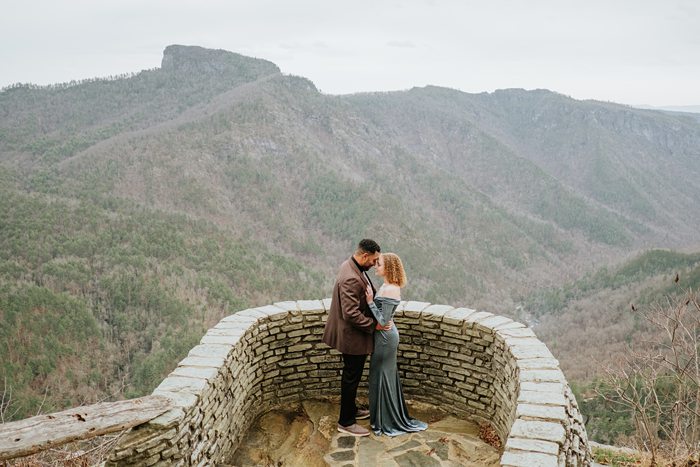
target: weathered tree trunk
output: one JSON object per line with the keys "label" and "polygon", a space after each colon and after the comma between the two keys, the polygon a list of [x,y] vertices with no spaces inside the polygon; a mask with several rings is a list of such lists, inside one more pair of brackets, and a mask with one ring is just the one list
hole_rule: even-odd
{"label": "weathered tree trunk", "polygon": [[105,434],[120,431],[149,421],[171,408],[172,404],[169,399],[159,396],[147,396],[141,398],[83,406],[51,414],[41,415],[10,423],[0,424],[0,461],[32,454],[51,447],[82,439],[86,439]]}

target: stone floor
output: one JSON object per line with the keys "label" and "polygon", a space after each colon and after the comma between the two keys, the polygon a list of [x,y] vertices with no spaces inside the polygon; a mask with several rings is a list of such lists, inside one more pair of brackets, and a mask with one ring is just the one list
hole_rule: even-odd
{"label": "stone floor", "polygon": [[[414,417],[430,423],[427,431],[394,437],[369,435],[369,437],[357,438],[337,432],[336,427],[338,404],[333,401],[306,401],[299,405],[281,408],[264,414],[256,420],[238,449],[222,466],[336,466],[340,467],[363,466],[499,466],[500,451],[487,444],[479,438],[479,428],[475,423],[453,417],[433,406],[409,402],[409,413]],[[360,424],[369,428],[369,420],[361,420]]]}

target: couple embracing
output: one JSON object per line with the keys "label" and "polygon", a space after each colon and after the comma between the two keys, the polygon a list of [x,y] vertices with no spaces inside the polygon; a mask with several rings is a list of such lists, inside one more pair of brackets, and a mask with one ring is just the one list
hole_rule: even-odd
{"label": "couple embracing", "polygon": [[[367,436],[371,432],[355,422],[359,419],[370,418],[370,426],[376,435],[385,434],[391,436],[425,430],[428,424],[409,417],[397,369],[397,352],[399,340],[399,333],[392,320],[393,314],[400,302],[400,291],[407,281],[400,257],[392,253],[382,254],[379,246],[374,240],[364,239],[359,244],[354,254],[341,265],[334,287],[331,305],[323,336],[323,342],[342,353],[343,366],[341,380],[341,398],[338,431],[354,436]],[[355,399],[367,357],[370,353],[369,394],[369,410],[358,408]],[[366,272],[375,266],[384,283],[377,292]]]}

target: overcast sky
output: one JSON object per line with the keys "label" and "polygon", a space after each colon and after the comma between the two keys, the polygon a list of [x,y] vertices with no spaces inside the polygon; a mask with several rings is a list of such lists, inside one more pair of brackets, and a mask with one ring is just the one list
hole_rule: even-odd
{"label": "overcast sky", "polygon": [[503,88],[548,89],[579,99],[596,99],[635,105],[700,105],[700,0],[410,0],[406,1],[260,0],[0,0],[0,88],[16,82],[44,84],[126,73],[160,66],[163,48],[173,43],[223,49],[272,61],[285,72],[310,78],[323,93],[342,94],[363,91],[397,90],[433,84],[475,93]]}

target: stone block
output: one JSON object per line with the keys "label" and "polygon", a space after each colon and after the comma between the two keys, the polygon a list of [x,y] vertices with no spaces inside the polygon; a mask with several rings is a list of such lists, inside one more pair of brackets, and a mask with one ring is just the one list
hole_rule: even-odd
{"label": "stone block", "polygon": [[319,310],[320,311],[308,312],[310,311],[305,312],[303,317],[305,321],[308,325],[324,326],[323,320],[323,316],[325,316],[325,311]]}
{"label": "stone block", "polygon": [[161,455],[164,460],[172,459],[175,454],[179,452],[179,447],[176,445],[174,445],[161,452]]}
{"label": "stone block", "polygon": [[410,351],[418,352],[422,352],[423,351],[423,347],[422,345],[418,345],[405,343],[400,343],[399,346],[399,352]]}
{"label": "stone block", "polygon": [[240,318],[241,317],[250,317],[255,318],[256,322],[257,321],[261,318],[265,318],[269,316],[268,315],[260,310],[255,308],[250,308],[252,309],[247,309],[239,311],[235,315]]}
{"label": "stone block", "polygon": [[[458,366],[443,364],[441,368],[445,371],[458,373],[461,374],[465,374],[465,373],[464,369]],[[450,363],[458,363],[453,361]],[[438,358],[440,357],[436,357],[434,358]]]}
{"label": "stone block", "polygon": [[[433,332],[439,333],[440,331],[441,324],[437,321],[432,320],[434,321],[427,320],[424,318],[421,323],[420,325],[423,330],[429,330]],[[402,327],[400,326],[396,326],[399,330],[400,333],[402,329]]]}
{"label": "stone block", "polygon": [[318,369],[318,365],[310,363],[307,364],[303,365],[301,365],[296,367],[297,371],[305,371],[314,370]]}
{"label": "stone block", "polygon": [[511,319],[503,316],[493,315],[495,316],[486,317],[476,320],[476,322],[485,327],[492,329],[500,325],[507,324],[514,321]]}
{"label": "stone block", "polygon": [[143,460],[144,461],[140,464],[146,467],[149,467],[155,465],[160,459],[160,452],[156,453],[151,456]]}
{"label": "stone block", "polygon": [[[420,313],[431,304],[427,302],[411,301],[407,301],[402,310],[406,316],[410,316],[406,313],[410,312],[413,313]],[[414,317],[416,316],[418,315],[414,315]]]}
{"label": "stone block", "polygon": [[224,366],[225,359],[221,357],[187,357],[177,364],[180,366],[203,367],[218,368]]}
{"label": "stone block", "polygon": [[470,316],[477,312],[473,309],[465,308],[455,308],[443,314],[443,323],[450,325],[460,325]]}
{"label": "stone block", "polygon": [[443,316],[455,307],[447,305],[440,305],[436,304],[428,306],[422,310],[423,318],[427,320],[441,321]]}
{"label": "stone block", "polygon": [[532,329],[527,327],[513,328],[503,328],[498,326],[495,328],[497,334],[505,338],[508,337],[537,337]]}
{"label": "stone block", "polygon": [[173,404],[177,407],[184,408],[182,409],[187,410],[195,405],[199,399],[198,395],[187,392],[174,392],[157,389],[151,394],[156,395],[160,395],[166,397],[171,400]]}
{"label": "stone block", "polygon": [[291,346],[287,349],[291,352],[296,352],[308,350],[313,348],[313,345],[309,343],[301,343],[303,344],[299,344]]}
{"label": "stone block", "polygon": [[284,359],[280,360],[279,365],[283,367],[288,367],[301,365],[307,363],[308,363],[308,359],[304,357],[300,358],[292,359]]}
{"label": "stone block", "polygon": [[160,391],[176,392],[185,391],[185,392],[198,393],[202,391],[207,385],[207,380],[198,378],[175,376],[168,376],[165,380],[164,379],[156,389]]}
{"label": "stone block", "polygon": [[[451,344],[456,351],[460,351],[464,343],[468,341],[465,336],[459,334],[455,334],[445,332],[440,336],[436,336],[436,339],[433,339],[433,341],[438,339],[442,342],[446,344]],[[445,324],[441,324],[441,328],[444,328]],[[452,336],[458,336],[456,337],[450,337]]]}
{"label": "stone block", "polygon": [[520,372],[519,379],[521,383],[526,381],[533,382],[558,382],[565,383],[566,381],[562,372],[558,369],[539,369],[535,370],[523,370]]}
{"label": "stone block", "polygon": [[[329,355],[324,355],[312,356],[307,359],[313,363],[342,363],[339,356],[335,355],[327,354]],[[323,365],[324,367],[327,365]]]}
{"label": "stone block", "polygon": [[557,456],[545,453],[521,451],[517,450],[509,450],[504,452],[500,461],[501,466],[512,467],[558,467],[558,460]]}
{"label": "stone block", "polygon": [[207,367],[179,366],[170,374],[172,375],[188,377],[195,378],[199,378],[207,380],[211,380],[217,376],[219,372],[219,368]]}
{"label": "stone block", "polygon": [[165,426],[162,427],[163,431],[157,436],[148,441],[139,444],[134,450],[138,453],[143,453],[143,455],[149,457],[156,453],[162,452],[166,447],[166,441],[173,438],[176,433],[176,428],[173,427],[174,423],[167,425],[172,427],[168,430]]}
{"label": "stone block", "polygon": [[196,357],[205,357],[207,358],[212,357],[216,358],[217,357],[226,359],[234,346],[229,345],[213,344],[200,344],[191,349],[187,356]]}
{"label": "stone block", "polygon": [[482,410],[486,409],[486,405],[484,404],[470,399],[470,400],[467,401],[467,404],[472,407]]}
{"label": "stone block", "polygon": [[457,381],[461,382],[465,381],[465,375],[460,373],[454,372],[448,372],[448,374],[449,378],[453,380],[452,382]]}
{"label": "stone block", "polygon": [[449,357],[453,359],[473,364],[476,358],[470,353],[472,352],[468,349],[462,349],[462,352],[450,352]]}
{"label": "stone block", "polygon": [[249,315],[241,314],[239,312],[225,317],[219,322],[230,322],[237,323],[241,325],[248,325],[248,326],[258,323],[258,318]]}
{"label": "stone block", "polygon": [[446,342],[440,339],[434,339],[429,341],[428,348],[436,349],[435,348],[453,352],[459,352],[461,349],[461,345],[456,344],[451,342]]}
{"label": "stone block", "polygon": [[439,349],[434,347],[429,347],[424,350],[424,354],[430,355],[433,356],[438,356],[447,357],[450,353],[446,350]]}
{"label": "stone block", "polygon": [[218,323],[212,328],[209,330],[216,329],[238,329],[246,331],[251,329],[251,325],[247,323],[243,323],[238,321],[223,321],[223,320]]}
{"label": "stone block", "polygon": [[479,311],[469,315],[465,321],[471,323],[478,323],[479,320],[489,317],[494,316],[493,314],[488,312],[483,311]]}
{"label": "stone block", "polygon": [[474,393],[475,385],[467,382],[463,382],[459,381],[460,382],[455,382],[454,385],[455,386],[468,392],[469,393]]}
{"label": "stone block", "polygon": [[472,342],[466,342],[463,347],[463,349],[465,348],[470,350],[474,353],[481,354],[483,355],[485,353],[486,349],[483,345],[479,345]]}
{"label": "stone block", "polygon": [[303,312],[314,311],[325,311],[325,308],[321,300],[300,300],[297,301],[299,309]]}
{"label": "stone block", "polygon": [[531,391],[521,390],[518,396],[518,402],[529,404],[552,405],[564,407],[568,404],[563,394],[548,392]]}
{"label": "stone block", "polygon": [[541,382],[522,382],[519,388],[523,391],[530,391],[547,392],[560,394],[564,394],[564,389],[565,385],[563,383]]}
{"label": "stone block", "polygon": [[562,422],[567,418],[565,410],[563,406],[541,405],[518,401],[518,404],[516,410],[516,417],[525,419],[526,418],[532,418]]}
{"label": "stone block", "polygon": [[511,428],[509,437],[514,437],[530,439],[537,439],[563,444],[565,439],[565,432],[564,428],[560,423],[552,422],[517,419]]}
{"label": "stone block", "polygon": [[259,314],[261,318],[270,318],[274,316],[278,316],[282,317],[287,314],[288,310],[274,305],[267,305],[263,306],[252,309]]}
{"label": "stone block", "polygon": [[479,359],[475,359],[475,364],[471,364],[467,362],[461,362],[460,365],[463,369],[470,370],[469,373],[464,374],[470,374],[476,376],[483,377],[483,375],[489,374],[490,370],[488,367],[478,364]]}
{"label": "stone block", "polygon": [[306,337],[309,335],[309,331],[311,331],[307,328],[302,328],[302,329],[291,331],[288,332],[288,336],[292,338],[297,337]]}
{"label": "stone block", "polygon": [[288,312],[293,311],[299,311],[298,305],[296,301],[283,301],[281,302],[275,302],[273,305],[276,307]]}
{"label": "stone block", "polygon": [[527,327],[525,324],[518,322],[513,321],[513,322],[500,325],[495,328],[498,331],[512,329],[526,328]]}
{"label": "stone block", "polygon": [[531,345],[532,346],[544,345],[544,343],[534,336],[517,336],[519,337],[511,336],[503,336],[505,342],[507,346],[516,346],[518,345],[527,346]]}
{"label": "stone block", "polygon": [[553,358],[539,358],[517,359],[517,366],[522,370],[549,369],[559,369],[559,363],[557,359]]}
{"label": "stone block", "polygon": [[538,345],[518,345],[510,346],[509,349],[513,356],[518,359],[542,359],[553,358],[552,354],[546,346],[542,342]]}

